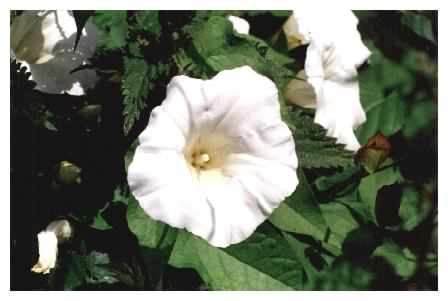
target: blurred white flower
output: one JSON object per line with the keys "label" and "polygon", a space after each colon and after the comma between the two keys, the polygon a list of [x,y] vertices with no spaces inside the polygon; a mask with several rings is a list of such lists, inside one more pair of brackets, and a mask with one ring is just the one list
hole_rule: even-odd
{"label": "blurred white flower", "polygon": [[304,80],[292,80],[286,88],[285,97],[290,101],[299,105],[316,108],[315,122],[320,124],[328,130],[327,134],[336,138],[338,143],[346,144],[347,149],[355,151],[360,147],[353,130],[367,119],[360,102],[359,89],[357,77],[357,68],[370,57],[370,52],[363,43],[357,28],[358,21],[355,15],[349,10],[336,10],[320,11],[303,8],[295,11],[285,24],[284,30],[291,48],[301,45],[308,44],[305,62],[305,74],[300,73],[296,76]]}
{"label": "blurred white flower", "polygon": [[239,17],[233,16],[228,16],[227,18],[232,24],[235,31],[240,34],[249,34],[250,26],[248,22],[244,19]]}
{"label": "blurred white flower", "polygon": [[145,212],[154,219],[178,228],[184,228],[208,241],[212,246],[223,247],[243,241],[253,233],[258,225],[262,223],[282,201],[294,191],[298,183],[296,172],[298,162],[293,138],[287,125],[281,120],[277,89],[272,81],[246,66],[221,72],[210,80],[195,79],[185,76],[175,76],[167,86],[167,96],[161,105],[152,111],[148,125],[139,138],[140,143],[128,171],[128,182],[132,192]]}
{"label": "blurred white flower", "polygon": [[67,220],[57,220],[50,223],[45,230],[40,232],[37,236],[38,236],[39,251],[39,257],[38,262],[31,269],[32,272],[39,273],[48,274],[55,267],[57,258],[58,248],[58,243],[61,243],[69,239],[73,234],[73,230],[70,224]]}
{"label": "blurred white flower", "polygon": [[73,50],[77,32],[75,20],[71,11],[59,10],[55,11],[25,11],[19,16],[15,18],[10,30],[11,42],[11,47],[15,58],[30,70],[32,79],[37,83],[36,89],[49,93],[59,94],[65,92],[72,95],[84,95],[87,88],[93,88],[97,80],[96,73],[92,70],[83,70],[70,74],[72,70],[88,62],[88,59],[95,53],[97,30],[93,24],[87,22],[82,34],[77,48],[75,52]]}

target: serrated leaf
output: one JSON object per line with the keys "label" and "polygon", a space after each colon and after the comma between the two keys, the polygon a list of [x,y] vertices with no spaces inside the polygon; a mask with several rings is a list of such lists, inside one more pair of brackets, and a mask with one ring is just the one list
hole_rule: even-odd
{"label": "serrated leaf", "polygon": [[213,247],[203,240],[184,231],[180,232],[168,263],[179,268],[192,268],[196,269],[208,286],[214,290],[286,290],[301,289],[304,271],[302,266],[283,237],[267,224],[262,224],[253,235],[243,242],[226,248],[219,248]]}
{"label": "serrated leaf", "polygon": [[125,70],[122,83],[122,91],[124,98],[124,106],[125,106],[123,114],[125,115],[124,126],[124,130],[127,135],[134,123],[139,117],[141,112],[146,106],[145,100],[148,96],[150,86],[148,74],[149,70],[149,66],[144,59],[136,58],[125,58],[124,62],[125,64]]}
{"label": "serrated leaf", "polygon": [[299,161],[299,165],[303,168],[327,168],[344,167],[353,165],[353,152],[345,150],[343,145],[335,143],[337,139],[326,136],[326,130],[322,127],[314,122],[312,117],[300,109],[297,108],[293,111],[291,110],[287,112],[286,121],[292,130],[296,145],[296,151]]}
{"label": "serrated leaf", "polygon": [[170,66],[161,62],[149,65],[145,59],[136,57],[130,58],[125,57],[124,62],[125,71],[124,73],[121,87],[124,98],[124,109],[123,114],[125,115],[124,126],[124,130],[125,134],[128,134],[134,124],[140,117],[141,112],[147,107],[147,101],[148,97],[161,79],[166,77],[170,71]]}
{"label": "serrated leaf", "polygon": [[114,50],[122,48],[126,46],[126,42],[128,34],[127,11],[95,11],[95,15],[92,17],[92,21],[96,26],[99,32],[97,43],[97,47],[101,49],[110,50]]}

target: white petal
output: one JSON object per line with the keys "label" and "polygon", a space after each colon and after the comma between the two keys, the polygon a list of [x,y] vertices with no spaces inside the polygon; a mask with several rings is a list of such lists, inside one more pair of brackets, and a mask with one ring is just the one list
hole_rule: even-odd
{"label": "white petal", "polygon": [[199,79],[190,78],[186,76],[175,76],[170,82],[167,87],[167,95],[161,106],[166,114],[177,124],[179,128],[186,137],[190,136],[191,133],[197,131],[201,126],[207,116],[204,113],[207,108],[202,90],[203,81]]}
{"label": "white petal", "polygon": [[337,138],[338,143],[346,144],[346,149],[354,151],[358,150],[360,146],[354,133],[353,130],[367,119],[359,99],[359,86],[356,80],[351,81],[337,82],[328,80],[323,83],[320,93],[318,91],[317,108],[315,118],[315,122],[323,126],[328,130],[327,135]]}
{"label": "white petal", "polygon": [[192,176],[182,153],[175,151],[146,148],[144,145],[140,145],[137,149],[132,162],[128,169],[128,183],[133,194],[138,201],[143,210],[154,219],[178,228],[184,228],[193,233],[206,239],[210,234],[213,228],[213,216],[210,208],[204,195],[200,190],[196,179]]}
{"label": "white petal", "polygon": [[232,137],[238,138],[246,132],[265,127],[266,123],[277,122],[281,122],[280,111],[280,107],[278,99],[278,92],[274,83],[268,78],[257,73],[247,66],[237,68],[223,71],[218,74],[212,79],[204,82],[203,87],[203,93],[206,100],[204,104],[207,118],[202,124],[203,128],[208,127],[214,130],[223,132]]}
{"label": "white petal", "polygon": [[[364,121],[366,117],[360,102],[359,87],[357,80],[357,68],[369,57],[370,52],[363,43],[357,28],[358,21],[355,15],[349,10],[339,10],[323,11],[311,10],[304,6],[294,11],[293,16],[296,22],[298,34],[302,35],[309,44],[307,50],[305,65],[305,71],[308,83],[314,88],[317,103],[315,121],[327,129],[327,135],[337,138],[337,142],[346,144],[346,148],[355,151],[360,147],[353,130]],[[287,100],[300,105],[312,104],[312,100],[306,96],[309,94],[305,86],[292,81],[287,90]]]}
{"label": "white petal", "polygon": [[[21,16],[17,17],[11,29],[11,44],[15,53],[17,60],[27,66],[32,74],[31,79],[37,83],[36,89],[49,93],[59,94],[64,92],[74,95],[84,95],[86,89],[93,88],[98,78],[93,70],[84,70],[69,74],[72,70],[83,64],[87,64],[89,59],[95,51],[97,31],[94,25],[88,22],[83,31],[76,52],[73,52],[74,43],[76,38],[76,24],[71,12],[67,11],[25,11]],[[28,24],[34,24],[33,28]]]}
{"label": "white petal", "polygon": [[249,34],[250,26],[248,22],[244,19],[239,17],[233,16],[228,16],[227,18],[232,24],[235,31],[240,34]]}
{"label": "white petal", "polygon": [[181,153],[186,144],[186,137],[179,125],[177,123],[175,117],[171,117],[163,108],[163,106],[157,106],[151,113],[149,123],[146,129],[139,136],[140,145],[144,148],[152,148],[169,150],[173,150]]}
{"label": "white petal", "polygon": [[[148,127],[141,135],[140,142],[128,171],[128,180],[131,190],[143,209],[153,218],[167,223],[172,226],[186,229],[208,241],[215,246],[224,247],[244,240],[267,218],[283,199],[295,190],[297,183],[296,169],[298,162],[290,129],[281,121],[278,93],[273,82],[248,67],[242,67],[221,72],[210,80],[203,81],[182,76],[175,77],[168,86],[167,97],[151,118]],[[208,142],[203,144],[210,146],[212,151],[221,148],[223,141],[230,141],[231,150],[222,166],[199,172],[189,167],[183,152],[178,150],[184,142],[186,147],[199,136],[207,138]]]}
{"label": "white petal", "polygon": [[58,249],[57,245],[58,241],[55,233],[51,231],[43,231],[38,234],[39,254],[39,259],[37,264],[33,266],[32,271],[38,273],[48,274],[53,267],[54,269],[56,262]]}

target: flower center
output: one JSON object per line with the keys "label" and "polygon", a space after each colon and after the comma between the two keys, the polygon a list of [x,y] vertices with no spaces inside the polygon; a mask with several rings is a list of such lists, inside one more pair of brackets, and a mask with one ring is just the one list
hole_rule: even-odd
{"label": "flower center", "polygon": [[222,168],[232,147],[231,140],[221,135],[213,134],[205,134],[203,133],[190,140],[185,149],[184,154],[186,160],[189,165],[192,172],[197,173],[209,171],[213,169],[218,169]]}
{"label": "flower center", "polygon": [[191,161],[190,159],[191,164],[194,168],[205,169],[209,163],[211,158],[210,158],[209,154],[201,152],[193,152],[191,156]]}

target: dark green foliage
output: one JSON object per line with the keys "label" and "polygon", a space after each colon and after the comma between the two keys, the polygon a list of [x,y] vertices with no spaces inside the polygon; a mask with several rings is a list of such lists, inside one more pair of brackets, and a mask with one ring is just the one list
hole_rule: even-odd
{"label": "dark green foliage", "polygon": [[[292,11],[74,11],[79,36],[86,21],[95,23],[99,32],[97,50],[90,66],[100,77],[98,84],[84,96],[54,95],[37,91],[29,73],[17,62],[11,60],[11,290],[410,290],[436,290],[438,277],[437,184],[437,13],[429,11],[388,11],[358,12],[360,32],[372,54],[370,61],[359,70],[361,101],[368,120],[355,131],[361,145],[380,132],[391,144],[390,151],[375,168],[365,168],[358,156],[326,135],[326,130],[313,122],[315,111],[286,104],[280,91],[304,65],[305,45],[288,52],[285,35],[279,30]],[[209,79],[222,70],[238,67],[245,64],[274,81],[278,88],[282,116],[294,136],[299,163],[297,188],[247,240],[226,248],[217,248],[182,229],[176,229],[147,216],[127,187],[126,172],[138,142],[136,138],[146,126],[151,110],[162,102],[166,94],[166,85],[173,76],[183,74],[198,78]],[[49,275],[39,275],[29,272],[38,257],[37,234],[52,220],[67,218],[75,228],[75,235],[68,243],[60,245],[57,266]],[[250,35],[237,34],[226,17],[230,14],[246,18],[251,24]],[[61,166],[69,166],[68,175],[61,175]],[[10,15],[13,19],[20,13],[14,10]]]}
{"label": "dark green foliage", "polygon": [[109,50],[113,50],[118,49],[125,47],[128,35],[127,12],[125,11],[96,11],[94,16],[91,18],[92,22],[96,25],[99,30],[98,45],[99,49]]}

